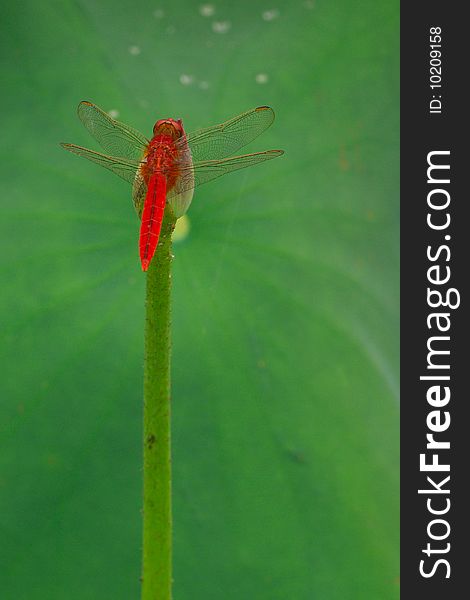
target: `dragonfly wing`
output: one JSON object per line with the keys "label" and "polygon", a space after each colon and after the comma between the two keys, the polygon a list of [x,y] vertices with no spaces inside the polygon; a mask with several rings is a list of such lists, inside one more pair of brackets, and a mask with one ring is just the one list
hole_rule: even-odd
{"label": "dragonfly wing", "polygon": [[139,169],[136,173],[135,178],[133,182],[133,186],[132,193],[133,203],[139,219],[141,219],[145,200],[147,192],[147,185]]}
{"label": "dragonfly wing", "polygon": [[79,156],[84,157],[93,162],[108,169],[126,181],[134,184],[135,177],[140,164],[139,160],[133,160],[117,157],[109,156],[78,146],[71,144],[62,143],[61,146],[67,150]]}
{"label": "dragonfly wing", "polygon": [[217,125],[188,134],[182,144],[187,141],[194,161],[198,161],[219,159],[231,156],[242,147],[248,144],[266,130],[274,120],[274,111],[269,107],[263,106],[252,109],[233,118],[221,124]]}
{"label": "dragonfly wing", "polygon": [[113,119],[105,112],[95,105],[86,101],[82,101],[78,107],[77,112],[80,119],[88,131],[92,135],[105,151],[114,156],[121,156],[128,159],[141,159],[145,149],[149,142],[145,136],[136,130],[120,122]]}
{"label": "dragonfly wing", "polygon": [[175,197],[193,188],[203,184],[228,173],[267,161],[282,155],[283,150],[271,150],[267,151],[228,158],[221,160],[210,160],[198,162],[179,169],[179,174],[177,184],[169,192],[167,196],[170,199]]}

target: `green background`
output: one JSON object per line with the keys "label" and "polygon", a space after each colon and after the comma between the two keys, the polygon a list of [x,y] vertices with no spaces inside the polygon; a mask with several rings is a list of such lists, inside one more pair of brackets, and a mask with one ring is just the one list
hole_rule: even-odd
{"label": "green background", "polygon": [[128,185],[110,173],[61,150],[57,142],[68,141],[98,149],[74,114],[79,100],[91,100],[149,136],[157,117],[182,117],[187,131],[216,123],[257,105],[272,105],[278,116],[273,126],[248,149],[284,148],[284,158],[222,178],[197,190],[189,214],[191,229],[187,239],[175,245],[173,317],[173,420],[175,600],[386,600],[398,597],[398,2],[384,0],[291,2],[217,1],[214,16],[201,16],[199,1],[33,1],[3,3],[0,36],[2,66],[0,266],[1,279],[0,594],[3,600],[138,599],[140,566],[141,422],[144,277],[138,259],[138,226]]}

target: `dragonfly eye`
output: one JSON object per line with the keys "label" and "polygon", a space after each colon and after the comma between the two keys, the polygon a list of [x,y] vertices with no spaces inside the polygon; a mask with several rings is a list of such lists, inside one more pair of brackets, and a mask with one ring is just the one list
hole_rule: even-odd
{"label": "dragonfly eye", "polygon": [[171,119],[161,119],[155,123],[153,130],[154,136],[163,134],[171,136],[175,140],[180,138],[183,134],[183,130],[182,123],[181,119],[177,120]]}

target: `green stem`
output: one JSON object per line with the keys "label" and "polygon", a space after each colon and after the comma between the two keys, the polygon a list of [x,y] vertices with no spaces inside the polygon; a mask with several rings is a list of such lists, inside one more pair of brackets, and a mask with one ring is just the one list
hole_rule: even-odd
{"label": "green stem", "polygon": [[170,407],[171,293],[171,235],[176,222],[166,209],[157,250],[147,272],[144,375],[143,514],[143,554],[142,577],[142,600],[171,600],[172,576],[172,522],[171,499],[171,430]]}

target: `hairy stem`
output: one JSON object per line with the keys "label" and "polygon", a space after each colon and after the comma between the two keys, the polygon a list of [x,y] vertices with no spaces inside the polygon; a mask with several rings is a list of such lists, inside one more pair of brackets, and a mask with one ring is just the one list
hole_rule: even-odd
{"label": "hairy stem", "polygon": [[172,521],[171,498],[171,436],[170,383],[171,321],[171,235],[175,225],[175,219],[166,210],[157,251],[147,271],[144,372],[143,477],[143,553],[142,576],[142,600],[171,600],[172,576]]}

